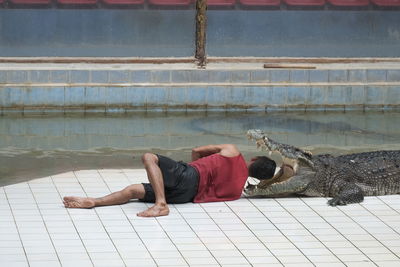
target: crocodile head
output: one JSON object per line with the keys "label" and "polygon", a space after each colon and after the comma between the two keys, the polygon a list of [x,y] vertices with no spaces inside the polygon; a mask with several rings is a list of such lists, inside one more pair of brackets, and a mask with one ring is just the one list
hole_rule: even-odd
{"label": "crocodile head", "polygon": [[313,168],[312,155],[310,152],[306,151],[290,145],[280,143],[268,138],[262,130],[252,129],[247,132],[248,138],[254,140],[259,148],[266,150],[269,152],[278,152],[282,157],[284,162],[294,167],[296,175],[291,177],[281,178],[277,176],[270,179],[260,181],[257,185],[253,185],[249,184],[243,193],[248,196],[269,196],[273,197],[296,193],[300,193],[304,191],[310,182],[309,176],[297,173],[299,163],[307,166]]}

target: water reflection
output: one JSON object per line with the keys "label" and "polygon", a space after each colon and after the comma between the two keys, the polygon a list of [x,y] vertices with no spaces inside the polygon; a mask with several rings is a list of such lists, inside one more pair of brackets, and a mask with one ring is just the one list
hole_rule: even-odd
{"label": "water reflection", "polygon": [[395,112],[385,113],[379,112],[319,113],[239,113],[158,113],[128,114],[109,116],[100,115],[72,116],[49,115],[43,116],[4,116],[0,118],[0,185],[8,184],[67,171],[81,169],[112,168],[132,168],[141,166],[140,155],[146,150],[168,155],[176,159],[189,161],[191,147],[212,143],[232,143],[237,144],[246,157],[257,154],[254,144],[246,139],[244,135],[249,128],[257,128],[265,130],[269,136],[279,141],[307,148],[317,153],[326,153],[331,152],[336,154],[379,149],[400,149],[400,113]]}

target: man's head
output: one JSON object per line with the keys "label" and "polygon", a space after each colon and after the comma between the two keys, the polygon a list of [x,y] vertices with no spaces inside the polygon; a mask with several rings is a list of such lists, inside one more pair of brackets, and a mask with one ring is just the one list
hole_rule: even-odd
{"label": "man's head", "polygon": [[262,180],[263,179],[269,179],[273,177],[275,172],[276,166],[276,165],[275,161],[274,161],[269,158],[265,156],[258,156],[260,157],[253,158],[248,168],[249,176]]}

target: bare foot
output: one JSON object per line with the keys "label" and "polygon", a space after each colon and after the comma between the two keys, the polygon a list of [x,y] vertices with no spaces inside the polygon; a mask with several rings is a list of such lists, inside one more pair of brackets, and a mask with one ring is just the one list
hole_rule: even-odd
{"label": "bare foot", "polygon": [[142,217],[152,217],[165,216],[169,214],[169,209],[167,205],[168,204],[155,204],[155,205],[144,211],[137,214],[137,216]]}
{"label": "bare foot", "polygon": [[71,196],[71,197],[66,196],[63,200],[64,206],[67,208],[92,208],[95,206],[95,202],[94,199],[90,198],[79,197],[75,197]]}

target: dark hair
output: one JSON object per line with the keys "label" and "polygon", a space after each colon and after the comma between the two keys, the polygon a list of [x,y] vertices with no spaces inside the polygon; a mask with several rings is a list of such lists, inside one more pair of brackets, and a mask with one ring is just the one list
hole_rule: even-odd
{"label": "dark hair", "polygon": [[275,161],[274,161],[269,158],[265,156],[260,156],[256,158],[256,159],[249,167],[248,172],[249,170],[249,176],[259,179],[269,179],[273,177],[276,168],[276,164]]}

